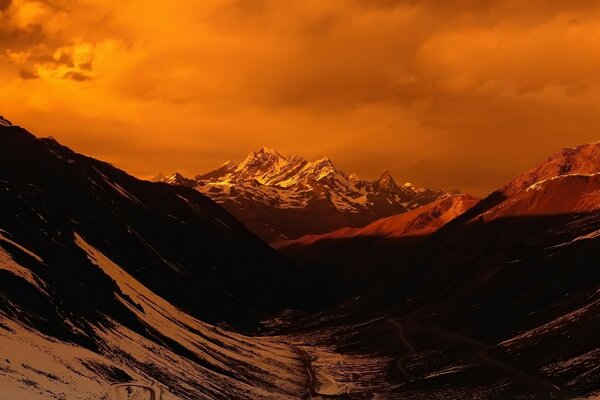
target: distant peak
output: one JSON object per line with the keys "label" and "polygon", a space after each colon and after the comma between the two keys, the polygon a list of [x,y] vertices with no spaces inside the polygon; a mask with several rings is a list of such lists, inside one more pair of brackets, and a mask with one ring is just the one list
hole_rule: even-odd
{"label": "distant peak", "polygon": [[315,161],[315,164],[333,164],[329,157],[325,156]]}
{"label": "distant peak", "polygon": [[12,126],[12,123],[8,120],[6,119],[2,116],[0,116],[0,126]]}
{"label": "distant peak", "polygon": [[277,169],[287,162],[286,158],[275,150],[267,147],[261,147],[260,149],[250,152],[242,162],[236,166],[236,171],[245,171],[254,173],[257,172],[265,172],[274,168]]}
{"label": "distant peak", "polygon": [[158,174],[150,180],[153,182],[163,182],[166,178],[165,174],[159,173]]}
{"label": "distant peak", "polygon": [[184,178],[184,176],[178,172],[175,172],[171,174],[168,178],[180,179]]}
{"label": "distant peak", "polygon": [[394,189],[398,188],[398,187],[390,172],[386,168],[382,173],[376,182],[381,188],[390,189]]}
{"label": "distant peak", "polygon": [[267,147],[261,147],[260,149],[251,151],[242,163],[246,163],[251,162],[254,160],[285,160],[286,158],[274,149]]}
{"label": "distant peak", "polygon": [[381,173],[380,178],[381,179],[393,179],[392,175],[391,174],[388,169],[386,169]]}
{"label": "distant peak", "polygon": [[196,182],[192,179],[187,178],[181,174],[177,172],[175,172],[162,179],[161,181],[166,183],[179,185],[184,186],[192,187],[196,186]]}
{"label": "distant peak", "polygon": [[280,157],[282,157],[282,155],[274,149],[268,147],[262,146],[258,151],[254,151],[254,154],[258,155],[259,154],[265,154],[274,155]]}

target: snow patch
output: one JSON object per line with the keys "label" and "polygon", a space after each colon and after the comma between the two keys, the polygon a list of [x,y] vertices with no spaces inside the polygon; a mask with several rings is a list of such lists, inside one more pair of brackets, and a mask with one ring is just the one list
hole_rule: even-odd
{"label": "snow patch", "polygon": [[27,268],[22,266],[13,260],[10,254],[5,251],[1,246],[0,249],[0,270],[4,270],[9,272],[14,275],[19,277],[25,280],[35,287],[41,292],[46,293],[44,286],[41,281],[31,270]]}
{"label": "snow patch", "polygon": [[543,186],[547,183],[558,179],[562,179],[568,177],[593,177],[599,175],[600,175],[600,173],[595,173],[591,174],[566,174],[555,176],[535,182],[528,187],[526,188],[526,192],[533,190],[542,190]]}
{"label": "snow patch", "polygon": [[[3,235],[4,234],[0,233],[0,240],[2,240],[16,247],[23,252],[37,260],[39,263],[43,263],[43,259],[36,254],[24,247]],[[1,232],[7,233],[7,232],[1,229],[0,230]]]}
{"label": "snow patch", "polygon": [[[165,336],[170,338],[219,370],[226,371],[225,375],[216,373],[211,369],[188,362],[184,363],[178,359],[173,373],[181,374],[181,379],[199,380],[198,375],[205,376],[204,381],[207,386],[215,385],[215,390],[225,389],[229,397],[240,398],[247,397],[259,399],[273,398],[274,388],[278,390],[277,398],[290,399],[303,387],[305,378],[300,360],[292,347],[286,344],[279,338],[251,338],[223,330],[199,320],[183,312],[151,291],[75,232],[75,242],[87,255],[89,260],[115,281],[119,288],[131,301],[120,298],[121,302],[148,326]],[[161,357],[165,350],[155,345],[148,349],[140,348],[139,341],[130,331],[119,329],[116,336],[100,331],[110,347],[125,349],[139,359]],[[245,370],[250,382],[257,382],[252,386],[244,381],[235,378],[241,369]],[[141,306],[136,308],[131,302]],[[261,381],[266,387],[260,387]]]}

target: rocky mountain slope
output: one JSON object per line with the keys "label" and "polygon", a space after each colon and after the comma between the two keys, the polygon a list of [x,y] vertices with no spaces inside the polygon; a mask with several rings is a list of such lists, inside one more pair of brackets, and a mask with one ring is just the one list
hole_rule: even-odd
{"label": "rocky mountain slope", "polygon": [[218,169],[191,179],[175,173],[167,177],[159,175],[155,180],[194,188],[221,204],[260,237],[269,242],[294,238],[311,233],[325,233],[344,226],[363,226],[380,218],[405,212],[431,202],[449,193],[441,190],[415,187],[408,183],[398,186],[389,172],[385,171],[377,180],[361,180],[353,176],[349,176],[335,167],[331,160],[325,158],[310,162],[299,156],[284,157],[276,151],[267,148],[251,152],[241,163],[227,162]]}
{"label": "rocky mountain slope", "polygon": [[238,330],[253,330],[258,320],[293,305],[291,299],[296,288],[304,288],[295,269],[224,210],[198,192],[188,188],[138,180],[108,164],[73,152],[50,138],[40,140],[18,126],[0,125],[0,336],[0,399],[107,399],[120,398],[205,399],[232,398],[295,398],[308,389],[306,370],[297,350],[280,339],[249,337],[224,328],[233,326]]}
{"label": "rocky mountain slope", "polygon": [[506,196],[510,196],[520,192],[529,188],[535,184],[541,184],[545,181],[562,177],[574,175],[586,175],[595,174],[600,171],[600,142],[585,144],[577,147],[564,149],[548,158],[534,168],[519,175],[504,185],[499,191]]}
{"label": "rocky mountain slope", "polygon": [[273,248],[282,249],[285,253],[285,248],[289,246],[307,246],[321,240],[347,239],[360,237],[383,238],[398,238],[408,236],[418,236],[431,234],[475,205],[480,199],[467,194],[459,194],[442,197],[426,205],[404,213],[380,219],[364,227],[356,228],[346,227],[324,234],[306,235],[297,239],[272,243]]}
{"label": "rocky mountain slope", "polygon": [[[338,320],[362,314],[371,315],[371,321],[356,332],[338,333],[337,348],[363,349],[364,353],[382,353],[394,359],[378,373],[398,376],[398,386],[383,388],[367,377],[359,376],[355,384],[365,392],[379,392],[383,398],[480,399],[593,399],[600,395],[600,346],[596,338],[600,320],[600,273],[597,267],[600,260],[600,211],[596,200],[600,185],[596,177],[600,170],[600,144],[590,144],[562,151],[530,171],[518,176],[467,211],[427,237],[407,244],[403,238],[381,241],[332,240],[326,244],[338,254],[351,253],[346,262],[368,252],[371,264],[362,259],[362,265],[374,266],[377,254],[384,254],[369,286],[336,310]],[[351,366],[349,362],[336,367],[340,371]],[[316,366],[331,371],[325,364]],[[340,372],[339,379],[347,379]]]}
{"label": "rocky mountain slope", "polygon": [[[368,285],[342,303],[320,312],[289,310],[314,294],[307,291],[313,281],[289,264],[219,206],[195,190],[178,185],[140,181],[106,163],[75,153],[51,139],[38,139],[21,128],[3,124],[0,131],[0,398],[15,400],[62,399],[299,399],[303,398],[392,399],[591,399],[600,394],[600,349],[597,338],[600,321],[600,251],[600,213],[596,200],[600,185],[594,165],[599,162],[593,145],[567,150],[534,170],[546,173],[523,174],[429,235],[380,237],[366,236],[319,241],[350,257],[339,264],[348,269],[348,261],[373,272]],[[444,199],[411,214],[424,234],[430,221],[442,223],[457,213],[455,196],[449,207],[440,207]],[[405,233],[412,223],[393,225]]]}

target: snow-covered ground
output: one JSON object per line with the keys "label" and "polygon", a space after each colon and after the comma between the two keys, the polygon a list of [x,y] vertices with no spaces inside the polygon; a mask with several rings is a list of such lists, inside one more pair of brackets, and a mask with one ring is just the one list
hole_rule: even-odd
{"label": "snow-covered ground", "polygon": [[[246,398],[250,399],[295,398],[301,397],[307,389],[307,373],[297,350],[280,337],[248,337],[199,321],[178,309],[146,288],[115,263],[76,234],[75,242],[88,256],[91,262],[113,279],[128,299],[119,298],[144,324],[170,342],[153,341],[112,320],[111,326],[98,325],[96,329],[98,350],[94,351],[44,335],[5,314],[0,315],[0,389],[0,399],[13,400],[79,399],[108,399],[111,392],[120,399],[147,398],[153,393],[160,393],[163,400],[186,399]],[[41,291],[45,286],[25,268],[16,263],[5,251],[0,248],[0,266],[6,271],[22,278]],[[114,386],[132,382],[139,386]]]}

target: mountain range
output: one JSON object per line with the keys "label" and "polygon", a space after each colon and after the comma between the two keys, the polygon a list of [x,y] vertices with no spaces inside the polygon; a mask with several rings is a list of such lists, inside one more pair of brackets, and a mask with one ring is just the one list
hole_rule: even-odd
{"label": "mountain range", "polygon": [[398,214],[411,210],[453,193],[437,189],[415,187],[409,183],[398,186],[389,171],[384,171],[377,180],[360,180],[354,175],[348,175],[337,168],[330,159],[324,158],[311,162],[300,156],[285,157],[273,149],[264,147],[249,154],[239,163],[228,161],[216,170],[189,179],[176,172],[168,176],[159,175],[154,180],[194,188],[219,203],[246,225],[249,229],[267,242],[297,238],[306,234],[325,233],[343,227],[358,227],[366,225],[380,218]]}
{"label": "mountain range", "polygon": [[[592,399],[600,395],[600,347],[597,338],[600,321],[600,206],[600,143],[563,150],[507,183],[480,201],[467,195],[442,194],[421,207],[356,228],[346,228],[326,237],[282,247],[287,258],[261,240],[221,206],[194,188],[138,179],[102,161],[76,153],[51,138],[39,138],[6,121],[0,127],[0,398],[14,400],[79,399],[293,399],[310,398],[369,399]],[[206,180],[222,181],[223,171]]]}

